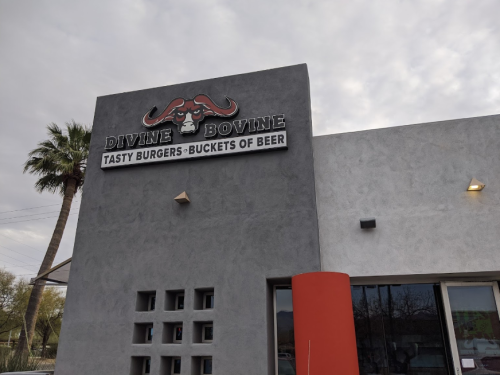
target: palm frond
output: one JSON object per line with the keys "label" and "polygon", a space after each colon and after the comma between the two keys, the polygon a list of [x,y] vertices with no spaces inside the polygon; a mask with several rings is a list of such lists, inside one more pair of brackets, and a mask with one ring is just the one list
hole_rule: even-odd
{"label": "palm frond", "polygon": [[54,192],[58,190],[63,195],[66,184],[69,179],[75,179],[77,183],[77,189],[83,185],[88,155],[90,146],[91,128],[87,127],[72,120],[71,122],[66,123],[66,128],[64,132],[57,124],[52,123],[47,126],[49,138],[37,144],[38,147],[29,152],[29,157],[24,166],[24,173],[28,172],[35,175],[41,176],[34,185],[38,192],[47,191]]}
{"label": "palm frond", "polygon": [[48,173],[36,181],[35,186],[36,190],[41,193],[41,192],[46,191],[54,193],[55,192],[60,189],[64,182],[62,179],[61,175],[59,175],[52,173]]}

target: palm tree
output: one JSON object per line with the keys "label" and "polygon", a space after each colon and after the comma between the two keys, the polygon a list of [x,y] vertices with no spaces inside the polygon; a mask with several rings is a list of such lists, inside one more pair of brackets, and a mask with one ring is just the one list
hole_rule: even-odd
{"label": "palm tree", "polygon": [[[57,191],[63,196],[63,201],[59,216],[50,242],[38,274],[39,275],[47,271],[51,268],[63,235],[73,198],[79,189],[83,186],[91,136],[91,129],[73,121],[66,124],[66,134],[54,123],[47,126],[49,139],[39,143],[37,148],[29,152],[29,157],[24,166],[24,171],[40,177],[34,185],[38,192],[48,191],[53,193]],[[22,328],[16,353],[20,355],[28,353],[34,335],[37,316],[45,285],[44,281],[38,280],[32,289],[25,317],[25,326]]]}

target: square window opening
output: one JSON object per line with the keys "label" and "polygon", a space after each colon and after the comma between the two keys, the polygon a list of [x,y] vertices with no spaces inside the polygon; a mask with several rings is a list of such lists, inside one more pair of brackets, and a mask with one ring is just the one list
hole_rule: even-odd
{"label": "square window opening", "polygon": [[212,375],[214,374],[213,369],[213,358],[210,356],[203,356],[201,357],[192,357],[192,370],[193,368],[192,374],[195,375]]}
{"label": "square window opening", "polygon": [[181,357],[173,356],[170,356],[166,357],[161,357],[160,368],[160,374],[163,375],[174,375],[181,374],[181,367],[182,363],[181,361]]}
{"label": "square window opening", "polygon": [[151,357],[142,357],[136,356],[138,357],[132,357],[131,364],[131,368],[130,375],[144,375],[151,374]]}
{"label": "square window opening", "polygon": [[134,326],[133,339],[132,343],[135,344],[151,344],[153,339],[153,323],[135,323]]}
{"label": "square window opening", "polygon": [[156,291],[142,291],[137,293],[136,307],[136,311],[140,312],[147,311],[154,311],[156,306]]}
{"label": "square window opening", "polygon": [[164,344],[178,344],[182,343],[183,333],[183,322],[167,322],[169,323],[164,323],[163,327],[162,342]]}
{"label": "square window opening", "polygon": [[193,331],[193,343],[204,343],[208,344],[213,342],[214,335],[213,324],[212,320],[211,321],[194,322]]}
{"label": "square window opening", "polygon": [[185,295],[184,290],[180,289],[176,290],[170,290],[166,291],[166,294],[164,310],[167,311],[173,311],[184,310],[184,300]]}
{"label": "square window opening", "polygon": [[194,310],[207,310],[214,309],[214,288],[199,288],[195,290]]}

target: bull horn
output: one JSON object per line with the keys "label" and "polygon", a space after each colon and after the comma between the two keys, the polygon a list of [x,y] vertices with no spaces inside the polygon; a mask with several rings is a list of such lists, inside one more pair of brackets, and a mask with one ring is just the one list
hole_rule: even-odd
{"label": "bull horn", "polygon": [[181,98],[177,98],[172,100],[160,115],[153,119],[151,116],[156,111],[157,107],[155,106],[151,109],[144,115],[142,120],[143,126],[148,127],[153,127],[163,122],[171,120],[175,117],[173,113],[175,109],[183,105],[185,101]]}
{"label": "bull horn", "polygon": [[227,97],[226,98],[230,105],[228,108],[222,108],[218,106],[213,102],[211,98],[206,95],[200,94],[193,99],[195,103],[203,105],[207,109],[204,109],[204,114],[207,115],[226,117],[232,116],[238,112],[238,104],[233,100]]}

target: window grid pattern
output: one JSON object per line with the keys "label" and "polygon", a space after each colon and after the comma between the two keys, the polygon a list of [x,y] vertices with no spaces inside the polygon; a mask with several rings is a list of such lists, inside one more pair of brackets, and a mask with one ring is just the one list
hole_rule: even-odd
{"label": "window grid pattern", "polygon": [[[161,301],[162,294],[155,291],[137,292],[137,300],[135,309],[133,345],[146,345],[150,347],[157,345],[195,345],[201,343],[210,345],[214,338],[213,321],[195,322],[185,318],[183,313],[184,309],[197,310],[211,310],[215,308],[214,288],[202,288],[194,290],[192,306],[186,296],[186,290],[168,290],[163,292],[165,299]],[[158,358],[147,356],[132,357],[132,364],[131,375],[151,374],[157,371],[157,365],[155,368],[155,360],[160,362],[158,375],[169,375],[180,374],[189,357],[180,356],[172,354],[163,355]],[[213,375],[213,356],[193,356],[191,359],[192,373],[198,375]],[[187,323],[192,327],[199,327],[199,339],[188,340],[184,332]],[[161,316],[162,323],[156,323],[157,319],[152,323],[144,323],[144,312],[151,316]],[[168,329],[171,336],[167,341],[165,333]],[[159,340],[155,337],[159,334],[164,334]],[[175,317],[176,321],[171,321],[170,317]]]}

